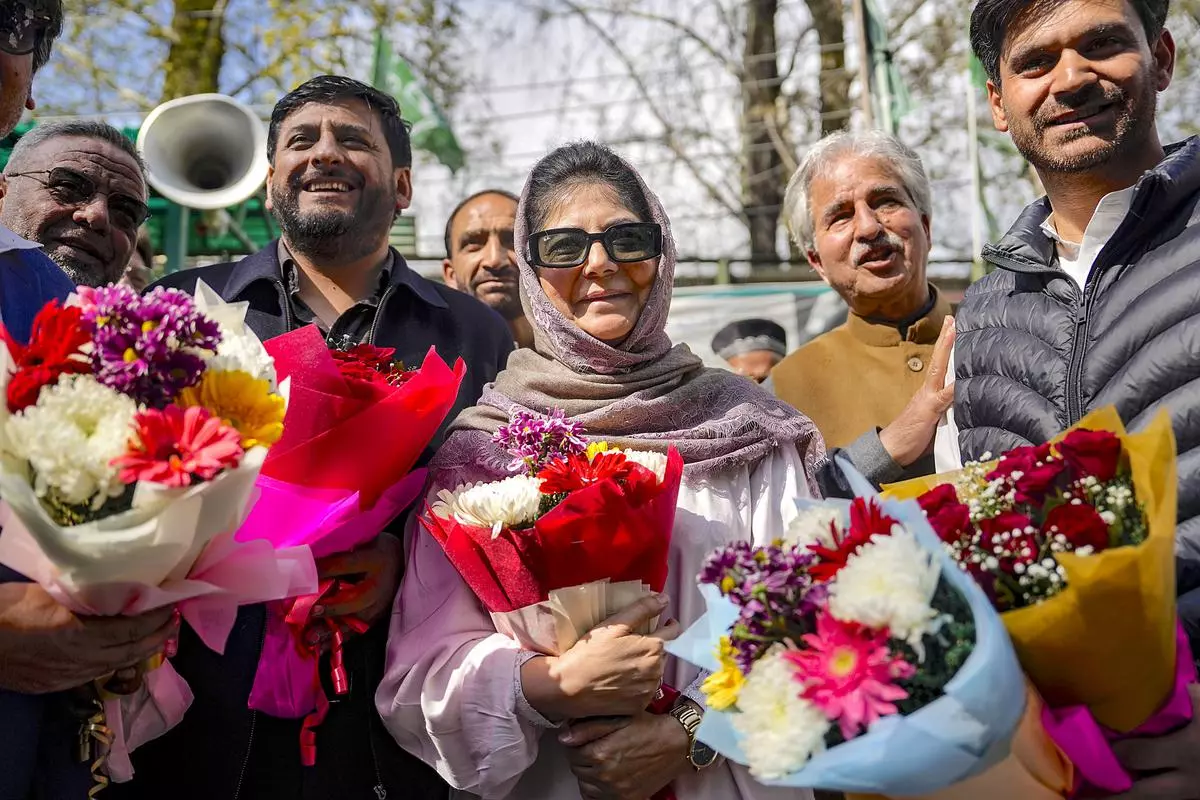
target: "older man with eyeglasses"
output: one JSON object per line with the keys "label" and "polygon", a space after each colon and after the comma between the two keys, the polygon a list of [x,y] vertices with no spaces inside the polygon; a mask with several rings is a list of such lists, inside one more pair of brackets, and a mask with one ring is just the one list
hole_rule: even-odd
{"label": "older man with eyeglasses", "polygon": [[20,236],[41,244],[49,257],[59,265],[76,284],[97,287],[114,283],[121,278],[135,248],[139,228],[149,215],[144,165],[132,142],[115,128],[101,121],[69,120],[36,125],[16,143],[0,183],[0,222]]}
{"label": "older man with eyeglasses", "polygon": [[[77,746],[81,717],[71,709],[71,695],[63,691],[138,664],[161,650],[171,632],[170,609],[136,618],[80,618],[59,604],[42,588],[0,565],[0,800],[86,797],[92,782],[88,766],[79,761]],[[0,0],[0,137],[12,132],[24,107],[33,108],[31,85],[34,73],[48,61],[52,42],[62,29],[62,0]],[[0,224],[0,316],[9,335],[18,342],[27,341],[34,316],[49,300],[65,300],[75,286],[41,250],[39,243],[21,237]],[[88,208],[89,217],[104,213],[114,218],[115,183],[97,178],[98,190],[85,190],[81,181],[79,194],[104,195],[106,209]],[[99,252],[116,245],[99,243],[95,226],[87,229],[88,246]],[[32,178],[50,179],[47,173],[29,177],[30,188],[43,188]],[[64,203],[71,198],[63,186],[56,191]],[[14,177],[9,189],[25,180]],[[9,195],[4,212],[12,210]]]}

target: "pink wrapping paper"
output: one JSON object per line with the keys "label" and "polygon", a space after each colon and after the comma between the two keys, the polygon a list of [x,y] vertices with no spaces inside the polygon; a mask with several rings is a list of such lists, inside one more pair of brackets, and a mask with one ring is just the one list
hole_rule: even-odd
{"label": "pink wrapping paper", "polygon": [[[95,615],[97,607],[109,614],[135,615],[173,604],[207,647],[222,653],[240,606],[312,593],[317,587],[316,565],[307,545],[277,549],[267,541],[237,542],[232,532],[219,535],[210,541],[183,580],[170,580],[158,586],[130,583],[96,584],[68,592],[57,580],[56,569],[16,515],[4,504],[0,504],[0,561],[41,585],[58,602],[80,615]],[[184,680],[167,663],[147,674],[143,688],[130,699],[107,701],[108,725],[118,734],[108,755],[110,775],[117,783],[133,777],[129,754],[136,746],[166,733],[178,723],[191,702],[191,692]]]}
{"label": "pink wrapping paper", "polygon": [[1043,709],[1042,720],[1046,730],[1060,748],[1075,765],[1077,778],[1073,797],[1086,789],[1097,789],[1106,794],[1122,793],[1132,789],[1132,779],[1121,766],[1112,750],[1111,744],[1124,739],[1159,736],[1183,726],[1191,720],[1193,709],[1188,687],[1197,682],[1197,671],[1185,632],[1180,625],[1177,629],[1177,667],[1174,687],[1166,702],[1150,719],[1128,734],[1114,733],[1099,724],[1085,706]]}
{"label": "pink wrapping paper", "polygon": [[[237,536],[240,541],[269,540],[274,546],[307,545],[317,558],[351,550],[373,539],[417,498],[425,484],[426,470],[420,468],[385,490],[373,507],[361,510],[359,493],[342,490],[307,488],[260,475],[258,485],[263,493]],[[266,634],[248,704],[250,708],[281,718],[302,718],[316,710],[323,695],[319,677],[317,655],[302,644],[303,626],[289,625],[286,619],[292,606],[309,598],[299,597],[273,604],[268,613]]]}

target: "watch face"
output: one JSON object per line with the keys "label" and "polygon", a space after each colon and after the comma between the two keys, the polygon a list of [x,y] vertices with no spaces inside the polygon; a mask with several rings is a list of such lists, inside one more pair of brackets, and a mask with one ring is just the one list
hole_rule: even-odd
{"label": "watch face", "polygon": [[696,739],[693,743],[690,755],[690,759],[693,765],[697,768],[703,768],[709,766],[717,757],[717,752],[710,747]]}

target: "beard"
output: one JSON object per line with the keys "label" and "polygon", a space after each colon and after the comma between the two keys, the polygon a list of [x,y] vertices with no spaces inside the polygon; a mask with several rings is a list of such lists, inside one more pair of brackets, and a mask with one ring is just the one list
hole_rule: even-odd
{"label": "beard", "polygon": [[[1010,125],[1012,141],[1018,150],[1039,172],[1058,173],[1078,173],[1093,170],[1140,148],[1154,130],[1157,105],[1157,95],[1152,74],[1146,73],[1132,92],[1118,86],[1095,86],[1074,96],[1067,102],[1053,108],[1043,107],[1033,119]],[[1047,135],[1057,127],[1051,121],[1054,116],[1076,109],[1098,105],[1111,105],[1114,115],[1111,135],[1103,135],[1084,126],[1060,137],[1052,144],[1047,142]],[[1091,139],[1092,147],[1071,147],[1076,143]]]}
{"label": "beard", "polygon": [[276,193],[274,199],[275,214],[290,246],[299,252],[312,257],[324,257],[337,256],[340,260],[351,261],[368,255],[376,249],[381,238],[385,238],[395,216],[397,194],[394,186],[359,187],[359,197],[353,209],[319,208],[301,211],[299,203],[303,182],[310,177],[298,172],[289,178],[284,190]]}

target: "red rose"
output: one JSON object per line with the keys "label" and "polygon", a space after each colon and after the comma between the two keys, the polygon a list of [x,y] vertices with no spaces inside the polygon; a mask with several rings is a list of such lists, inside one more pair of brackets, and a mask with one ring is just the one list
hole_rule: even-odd
{"label": "red rose", "polygon": [[1069,433],[1056,447],[1070,468],[1075,480],[1090,476],[1094,477],[1101,482],[1109,481],[1116,475],[1120,462],[1122,447],[1119,437],[1109,431],[1095,431],[1079,429]]}
{"label": "red rose", "polygon": [[959,540],[970,527],[969,508],[959,501],[955,488],[949,484],[943,484],[918,497],[918,502],[938,536],[946,543],[953,543]]}
{"label": "red rose", "polygon": [[1092,506],[1081,503],[1079,504],[1065,504],[1056,507],[1046,515],[1045,529],[1048,534],[1058,533],[1063,535],[1074,549],[1091,546],[1097,553],[1109,548],[1110,538],[1109,527]]}
{"label": "red rose", "polygon": [[1029,467],[1015,482],[1015,500],[1019,503],[1026,503],[1038,505],[1044,502],[1059,477],[1064,471],[1065,465],[1063,461],[1055,459],[1050,459],[1040,464]]}
{"label": "red rose", "polygon": [[1013,472],[1027,472],[1038,464],[1046,461],[1052,457],[1051,449],[1048,444],[1034,446],[1026,446],[1015,448],[1002,456],[997,465],[986,477],[990,480],[1000,477],[1009,478]]}

